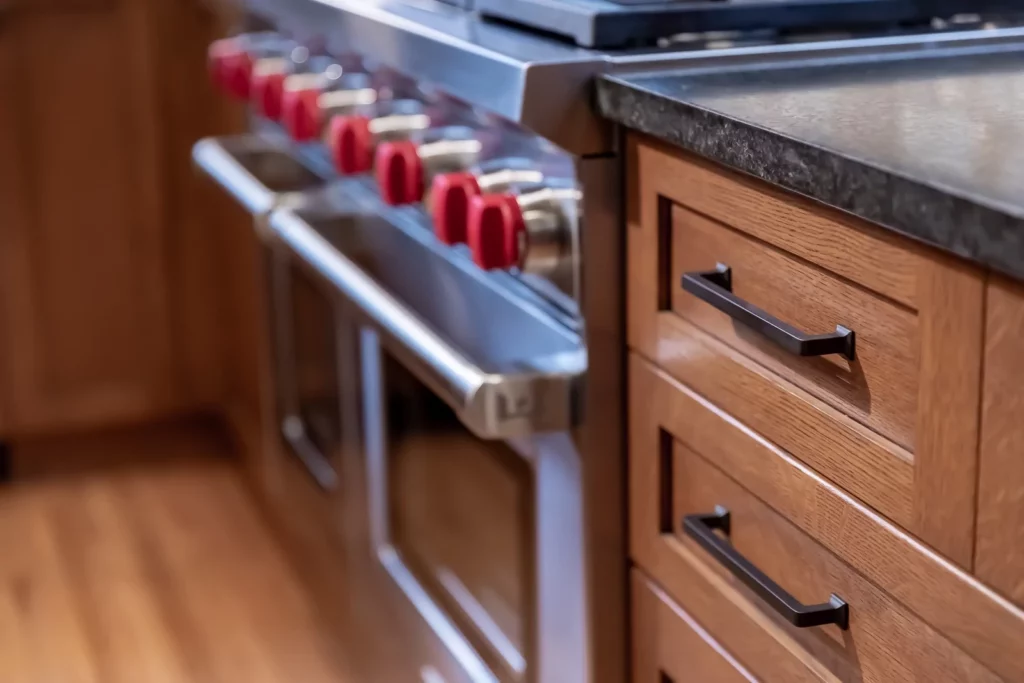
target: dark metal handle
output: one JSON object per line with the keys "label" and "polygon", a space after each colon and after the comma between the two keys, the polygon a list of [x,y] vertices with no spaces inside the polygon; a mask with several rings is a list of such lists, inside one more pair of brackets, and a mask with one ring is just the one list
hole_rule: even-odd
{"label": "dark metal handle", "polygon": [[715,271],[687,273],[682,276],[682,288],[746,326],[757,331],[784,349],[800,356],[818,356],[834,354],[841,354],[851,361],[855,359],[855,335],[853,331],[837,324],[836,333],[820,335],[809,335],[781,321],[759,308],[735,296],[732,292],[731,268],[719,263]]}
{"label": "dark metal handle", "polygon": [[720,530],[728,537],[731,529],[729,511],[719,505],[714,513],[690,515],[683,519],[684,531],[743,583],[752,590],[790,623],[799,628],[808,628],[834,623],[844,630],[849,629],[849,605],[834,593],[827,604],[804,605],[761,571],[734,548],[731,543],[715,534],[713,530]]}

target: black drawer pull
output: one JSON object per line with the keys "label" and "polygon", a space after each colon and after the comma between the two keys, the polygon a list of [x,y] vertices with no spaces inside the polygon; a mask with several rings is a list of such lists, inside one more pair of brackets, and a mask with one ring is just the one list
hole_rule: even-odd
{"label": "black drawer pull", "polygon": [[682,276],[682,286],[684,290],[694,295],[744,325],[760,333],[787,351],[800,356],[818,356],[834,354],[841,354],[851,361],[855,359],[855,335],[853,331],[837,325],[835,333],[820,335],[809,335],[781,321],[759,308],[735,296],[732,292],[731,268],[719,263],[715,271],[687,273]]}
{"label": "black drawer pull", "polygon": [[790,623],[799,628],[808,628],[834,623],[844,630],[849,629],[849,605],[834,593],[827,604],[804,605],[761,571],[742,555],[727,541],[715,534],[713,530],[722,530],[727,537],[730,532],[730,512],[719,505],[714,513],[690,515],[683,518],[684,531],[742,582]]}

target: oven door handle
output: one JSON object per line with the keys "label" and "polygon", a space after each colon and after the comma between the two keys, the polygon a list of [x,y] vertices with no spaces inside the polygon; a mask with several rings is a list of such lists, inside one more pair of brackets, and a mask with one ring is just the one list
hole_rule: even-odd
{"label": "oven door handle", "polygon": [[579,381],[586,368],[586,350],[566,352],[539,359],[533,366],[546,369],[506,373],[487,372],[450,344],[371,276],[337,249],[294,211],[283,209],[273,212],[269,222],[271,234],[297,258],[343,296],[381,337],[390,352],[455,410],[463,424],[481,439],[508,439],[541,432],[562,431],[574,426],[577,411],[574,401]]}
{"label": "oven door handle", "polygon": [[243,134],[237,136],[206,138],[199,141],[193,146],[192,157],[194,165],[256,218],[263,217],[279,206],[301,206],[308,192],[327,183],[296,160],[286,148],[259,135]]}

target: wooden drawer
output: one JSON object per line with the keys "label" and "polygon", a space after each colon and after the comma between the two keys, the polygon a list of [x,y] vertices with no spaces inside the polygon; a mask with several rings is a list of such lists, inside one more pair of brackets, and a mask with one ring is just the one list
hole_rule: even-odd
{"label": "wooden drawer", "polygon": [[[670,373],[890,519],[914,533],[967,569],[972,564],[984,287],[983,275],[945,256],[736,175],[635,139],[630,146],[631,179],[628,242],[628,308],[630,345]],[[713,271],[719,263],[729,266],[733,296],[787,325],[810,334],[829,334],[840,325],[855,332],[854,360],[837,354],[804,358],[682,288],[682,275]]]}
{"label": "wooden drawer", "polygon": [[679,283],[684,275],[715,268],[717,262],[730,266],[732,294],[801,330],[832,333],[838,323],[855,332],[855,362],[836,354],[807,358],[792,354],[679,286],[671,287],[671,311],[768,368],[820,400],[884,436],[908,451],[913,451],[918,392],[918,318],[914,312],[789,253],[679,206],[672,206],[670,248],[672,263],[670,283]]}
{"label": "wooden drawer", "polygon": [[[814,680],[813,676],[865,683],[897,681],[998,681],[1024,681],[1024,662],[1016,653],[1024,639],[1024,613],[774,445],[760,438],[704,399],[634,354],[630,363],[630,529],[632,558],[752,674],[765,681]],[[825,602],[835,593],[851,607],[849,631],[832,625],[797,630],[682,531],[683,516],[713,512],[718,505],[727,508],[731,517],[731,543],[747,560],[804,604]],[[736,627],[707,594],[710,585],[726,596],[724,601],[762,627],[756,638]],[[781,653],[790,653],[789,672],[777,671],[787,662]]]}
{"label": "wooden drawer", "polygon": [[633,683],[678,683],[695,682],[736,683],[755,680],[689,615],[646,579],[640,572],[634,571],[632,579],[632,603]]}

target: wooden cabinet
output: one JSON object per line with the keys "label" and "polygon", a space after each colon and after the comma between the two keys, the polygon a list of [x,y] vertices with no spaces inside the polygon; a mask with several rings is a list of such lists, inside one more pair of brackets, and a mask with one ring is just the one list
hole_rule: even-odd
{"label": "wooden cabinet", "polygon": [[[1024,334],[1024,289],[964,262],[659,144],[635,137],[628,145],[628,262],[630,556],[640,571],[716,645],[741,670],[760,681],[1023,681],[1024,609],[1024,484],[1020,341]],[[751,576],[767,577],[799,604],[825,603],[835,594],[849,605],[849,626],[796,627],[785,618],[786,610],[751,588]],[[647,608],[634,614],[633,628],[658,646],[635,644],[638,681],[651,680],[666,638],[686,652],[696,641],[675,622],[651,617],[654,599],[633,597]],[[745,559],[732,565],[683,523],[687,516],[718,513],[728,509],[730,528],[716,538]],[[835,329],[842,338],[826,356],[801,356],[802,335],[828,335]],[[841,328],[855,331],[853,354],[850,348]]]}
{"label": "wooden cabinet", "polygon": [[[636,176],[629,229],[628,297],[629,343],[670,373],[880,512],[967,569],[972,563],[976,479],[977,407],[980,393],[984,273],[946,256],[760,186],[728,172],[649,144],[630,147]],[[853,332],[855,354],[802,357],[681,287],[683,275],[712,271],[720,264],[730,269],[731,298],[786,327],[812,334],[833,333],[839,325]]]}
{"label": "wooden cabinet", "polygon": [[1024,354],[1024,286],[994,277],[988,289],[984,386],[982,410],[982,429],[980,447],[978,525],[975,565],[978,576],[1024,608]]}
{"label": "wooden cabinet", "polygon": [[[967,574],[909,537],[776,446],[761,439],[698,395],[636,355],[630,361],[630,532],[632,557],[748,668],[764,680],[800,680],[791,670],[806,659],[844,681],[995,681],[975,659],[1012,680],[1024,680],[1024,666],[1015,655],[1015,644],[1024,639],[1024,616]],[[833,592],[850,605],[850,628],[845,632],[834,626],[806,629],[794,629],[683,532],[682,520],[685,515],[713,513],[719,505],[731,512],[731,544],[757,568],[805,604],[826,603]],[[765,632],[754,637],[735,626],[706,594],[719,591]],[[782,652],[797,648],[802,654],[787,669],[769,644],[773,639]]]}
{"label": "wooden cabinet", "polygon": [[217,22],[193,3],[21,0],[0,18],[0,202],[0,436],[141,419],[215,403],[221,389],[214,239],[200,233],[196,215],[203,200],[187,179],[189,144],[216,124],[205,82],[203,27]]}

